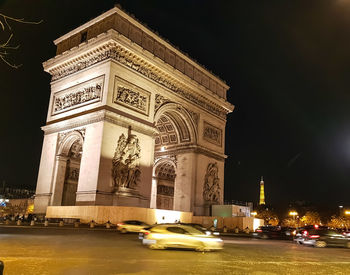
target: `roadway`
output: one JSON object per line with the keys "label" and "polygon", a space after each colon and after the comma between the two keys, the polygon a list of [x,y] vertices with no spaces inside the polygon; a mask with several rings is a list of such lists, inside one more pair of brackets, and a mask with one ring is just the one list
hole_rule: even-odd
{"label": "roadway", "polygon": [[152,274],[262,274],[350,274],[350,249],[342,248],[319,248],[307,247],[295,244],[291,241],[269,240],[262,240],[243,238],[224,237],[225,246],[222,251],[203,253],[185,250],[151,250],[143,246],[135,234],[120,234],[113,230],[105,230],[81,228],[77,229],[52,227],[47,228],[17,227],[0,226],[0,258],[5,264],[4,275],[57,274],[73,275],[86,274],[137,274],[141,275]]}

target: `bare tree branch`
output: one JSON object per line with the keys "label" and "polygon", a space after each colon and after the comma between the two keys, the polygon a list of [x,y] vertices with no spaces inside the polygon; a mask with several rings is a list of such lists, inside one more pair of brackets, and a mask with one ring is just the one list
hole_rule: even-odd
{"label": "bare tree branch", "polygon": [[6,64],[11,67],[16,69],[20,67],[22,65],[16,65],[7,60],[6,57],[10,54],[5,50],[16,50],[21,46],[19,45],[14,46],[10,44],[10,43],[13,36],[11,25],[10,26],[9,21],[18,22],[24,24],[34,24],[36,25],[42,23],[43,21],[41,20],[37,22],[24,20],[24,18],[16,18],[5,15],[1,13],[0,14],[0,27],[2,31],[6,31],[7,28],[10,32],[11,32],[8,38],[5,42],[1,43],[0,44],[0,60],[1,60]]}

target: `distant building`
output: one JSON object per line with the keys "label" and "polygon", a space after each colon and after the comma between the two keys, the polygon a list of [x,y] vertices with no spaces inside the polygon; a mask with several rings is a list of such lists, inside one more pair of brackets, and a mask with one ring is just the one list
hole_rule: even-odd
{"label": "distant building", "polygon": [[251,212],[253,208],[253,203],[249,202],[244,203],[240,202],[232,202],[235,204],[216,205],[212,205],[212,216],[223,217],[249,217],[251,216]]}
{"label": "distant building", "polygon": [[264,185],[263,176],[261,176],[260,187],[260,196],[259,205],[265,205],[265,200]]}

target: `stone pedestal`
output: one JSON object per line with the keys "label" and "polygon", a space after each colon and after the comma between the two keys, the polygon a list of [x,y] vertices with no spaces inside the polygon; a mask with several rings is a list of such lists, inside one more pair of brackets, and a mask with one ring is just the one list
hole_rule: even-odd
{"label": "stone pedestal", "polygon": [[140,207],[149,207],[149,203],[150,203],[148,199],[142,196],[135,190],[133,189],[120,187],[114,194],[113,197],[113,206],[134,206],[136,205]]}

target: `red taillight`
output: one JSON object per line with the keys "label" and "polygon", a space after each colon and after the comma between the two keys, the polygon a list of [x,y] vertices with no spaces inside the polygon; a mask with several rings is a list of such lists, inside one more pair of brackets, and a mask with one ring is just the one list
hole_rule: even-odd
{"label": "red taillight", "polygon": [[256,232],[262,232],[262,230],[261,229],[257,229]]}
{"label": "red taillight", "polygon": [[145,232],[142,234],[146,235],[149,235],[149,232]]}
{"label": "red taillight", "polygon": [[305,232],[304,230],[302,234],[305,236],[309,235],[308,234],[308,231],[305,230]]}
{"label": "red taillight", "polygon": [[320,228],[319,227],[319,225],[315,224],[314,227],[316,229]]}
{"label": "red taillight", "polygon": [[321,237],[318,235],[310,235],[309,238],[314,239]]}

